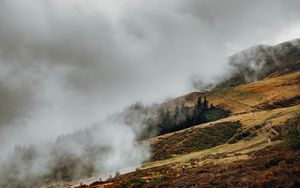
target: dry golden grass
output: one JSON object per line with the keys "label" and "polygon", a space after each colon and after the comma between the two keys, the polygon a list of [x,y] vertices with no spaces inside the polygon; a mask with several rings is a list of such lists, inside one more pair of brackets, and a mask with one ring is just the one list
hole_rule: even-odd
{"label": "dry golden grass", "polygon": [[262,80],[254,83],[245,84],[234,87],[225,88],[204,93],[194,92],[181,97],[177,97],[176,101],[185,101],[186,106],[193,106],[197,100],[200,95],[205,95],[208,97],[208,101],[213,104],[222,106],[226,109],[230,110],[234,114],[244,113],[254,111],[260,110],[263,104],[270,104],[275,103],[279,101],[285,101],[291,99],[300,95],[300,71],[293,73],[289,74],[278,77]]}
{"label": "dry golden grass", "polygon": [[[194,164],[198,167],[232,165],[236,162],[241,164],[245,161],[251,161],[255,162],[255,157],[253,153],[261,151],[263,152],[269,150],[266,148],[274,148],[281,144],[282,140],[271,139],[280,135],[280,128],[300,110],[300,103],[296,100],[291,102],[292,99],[300,95],[300,71],[294,73],[264,80],[254,83],[246,84],[235,87],[227,88],[204,93],[195,92],[175,99],[175,101],[181,102],[184,101],[186,105],[193,106],[200,95],[206,95],[209,101],[215,105],[219,105],[231,111],[232,116],[212,122],[202,124],[183,130],[159,136],[151,139],[151,145],[155,145],[160,143],[164,140],[172,137],[176,138],[183,134],[195,132],[196,130],[218,125],[220,123],[231,122],[235,122],[239,121],[242,125],[241,130],[245,130],[250,132],[251,136],[237,141],[232,144],[227,143],[211,148],[184,154],[173,155],[169,158],[161,160],[144,163],[141,168],[140,177],[145,180],[155,178],[164,175],[161,171],[156,169],[162,169],[168,167],[178,173],[184,164],[187,168],[192,169]],[[175,142],[180,145],[180,141],[171,138]],[[177,178],[178,174],[172,177]],[[143,172],[147,173],[145,175],[141,174]],[[124,175],[125,180],[128,175]],[[137,171],[132,174],[138,174]]]}
{"label": "dry golden grass", "polygon": [[[178,167],[183,165],[193,159],[199,160],[201,162],[198,164],[204,164],[208,162],[220,163],[241,160],[248,158],[247,154],[252,152],[258,150],[280,143],[282,141],[270,141],[269,139],[279,134],[272,128],[278,126],[282,126],[286,121],[294,116],[296,112],[300,112],[300,105],[298,105],[293,107],[283,108],[267,111],[252,112],[245,114],[234,115],[230,117],[214,122],[207,123],[203,124],[184,130],[179,131],[175,133],[171,133],[157,137],[156,137],[151,140],[152,144],[156,144],[162,140],[177,134],[176,136],[182,132],[187,131],[193,131],[196,129],[202,129],[208,126],[214,126],[214,124],[224,122],[240,121],[245,129],[249,129],[253,128],[258,125],[261,125],[259,129],[257,129],[257,135],[247,140],[242,140],[234,144],[225,144],[212,148],[205,150],[189,153],[190,154],[175,155],[171,158],[163,160],[151,162],[143,164],[142,169],[147,169],[172,164]],[[204,158],[209,155],[220,155],[222,154],[226,154],[231,157],[220,159],[210,159],[200,160]],[[244,154],[242,157],[240,155],[234,156],[230,156],[235,153]]]}

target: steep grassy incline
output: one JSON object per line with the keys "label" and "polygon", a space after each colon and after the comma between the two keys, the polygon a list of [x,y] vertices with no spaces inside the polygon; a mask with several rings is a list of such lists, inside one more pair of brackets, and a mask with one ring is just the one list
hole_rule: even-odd
{"label": "steep grassy incline", "polygon": [[222,123],[217,123],[212,126],[209,126],[201,128],[201,127],[194,129],[188,129],[183,131],[177,132],[169,136],[159,137],[159,141],[152,144],[152,160],[159,160],[168,158],[175,154],[184,154],[200,150],[211,148],[219,145],[224,144],[228,141],[237,133],[239,128],[241,128],[241,124],[238,122],[220,122]]}
{"label": "steep grassy incline", "polygon": [[[218,121],[200,125],[184,130],[160,136],[152,139],[153,153],[159,160],[145,163],[140,169],[134,172],[122,175],[118,178],[114,178],[103,182],[95,182],[89,186],[79,186],[80,188],[121,187],[175,187],[179,185],[188,186],[221,186],[225,183],[236,187],[254,185],[260,186],[275,185],[279,183],[283,185],[296,185],[297,181],[300,177],[300,158],[300,153],[286,150],[282,140],[283,133],[282,128],[288,120],[294,118],[300,110],[300,104],[296,106],[265,111],[246,113],[232,116]],[[204,138],[207,140],[223,140],[214,145],[202,140]],[[224,131],[229,133],[221,133],[219,133]]]}
{"label": "steep grassy incline", "polygon": [[289,120],[299,116],[300,110],[300,71],[289,74],[252,83],[203,93],[192,93],[174,100],[193,106],[199,96],[205,95],[215,105],[221,106],[232,112],[231,116],[215,121],[202,124],[179,131],[155,137],[150,140],[152,151],[152,158],[143,164],[141,168],[134,172],[122,175],[118,178],[114,178],[107,181],[93,183],[89,186],[82,185],[78,187],[155,187],[160,186],[164,187],[189,186],[212,186],[233,185],[237,187],[278,185],[289,186],[297,185],[300,174],[300,166],[293,166],[300,164],[300,154],[286,149],[283,143],[286,125]]}
{"label": "steep grassy incline", "polygon": [[[210,153],[213,151],[217,154],[229,152],[241,151],[250,149],[253,150],[260,149],[274,143],[273,141],[280,140],[282,139],[282,127],[285,123],[285,122],[294,117],[300,112],[300,105],[296,106],[265,111],[253,112],[236,115],[214,122],[203,124],[184,130],[164,135],[154,138],[151,140],[153,151],[153,159],[165,159],[167,160],[157,162],[158,165],[169,163],[168,157],[173,156],[172,162],[176,161],[175,158],[179,156],[178,160],[181,161],[181,156],[186,156],[183,158],[190,159],[185,154],[192,152],[204,150],[204,154]],[[156,166],[156,161],[148,163],[150,166]],[[215,146],[218,146],[217,152],[213,150]],[[200,152],[198,157],[202,157],[203,152]],[[195,155],[191,155],[192,159]],[[147,167],[148,164],[143,165]]]}
{"label": "steep grassy incline", "polygon": [[274,109],[284,107],[294,106],[295,105],[300,104],[300,71],[298,71],[293,73],[273,78],[263,80],[253,83],[245,84],[233,87],[224,88],[207,92],[202,93],[198,92],[194,92],[190,94],[180,97],[178,97],[175,101],[179,102],[183,102],[189,106],[193,106],[196,102],[199,96],[203,95],[207,96],[209,102],[217,106],[220,106],[232,112],[232,114],[237,114],[257,111]]}

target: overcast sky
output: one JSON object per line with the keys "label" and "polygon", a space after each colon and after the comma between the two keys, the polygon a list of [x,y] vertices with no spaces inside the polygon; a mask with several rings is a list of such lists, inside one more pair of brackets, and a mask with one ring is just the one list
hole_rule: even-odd
{"label": "overcast sky", "polygon": [[197,75],[208,81],[223,72],[226,66],[226,57],[245,48],[258,44],[274,44],[300,37],[300,1],[296,0],[187,0],[40,0],[0,0],[0,144],[0,150],[7,151],[15,144],[27,144],[54,139],[57,135],[85,127],[100,120],[108,114],[115,112],[136,101],[149,103],[184,94],[191,91],[190,77]]}

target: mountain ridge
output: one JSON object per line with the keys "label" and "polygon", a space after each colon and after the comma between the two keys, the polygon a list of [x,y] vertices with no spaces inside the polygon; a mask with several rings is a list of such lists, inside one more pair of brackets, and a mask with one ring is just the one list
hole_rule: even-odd
{"label": "mountain ridge", "polygon": [[[79,186],[79,188],[88,187],[98,188],[103,187],[162,187],[195,186],[206,187],[212,185],[215,187],[221,187],[224,185],[230,185],[230,187],[241,187],[256,186],[263,187],[270,184],[273,187],[280,185],[291,187],[297,184],[300,177],[300,161],[298,160],[300,156],[300,152],[289,150],[285,145],[286,126],[290,124],[289,122],[296,120],[299,124],[300,101],[292,102],[285,106],[266,107],[262,104],[272,104],[275,102],[286,101],[293,97],[299,95],[300,87],[300,71],[264,80],[254,83],[243,84],[235,87],[242,91],[250,89],[260,90],[265,96],[261,100],[256,103],[251,104],[250,102],[259,98],[256,94],[250,95],[249,94],[235,95],[236,91],[232,88],[224,94],[230,97],[235,96],[234,100],[240,100],[239,102],[249,105],[250,107],[241,111],[246,106],[241,106],[241,108],[231,108],[233,113],[228,117],[219,120],[198,125],[178,131],[155,137],[151,139],[152,155],[152,160],[144,163],[141,168],[133,172],[110,179],[101,182],[97,181],[92,184]],[[206,91],[205,95],[217,104],[217,99],[211,96]],[[231,102],[223,99],[222,97],[223,105],[230,107]],[[279,95],[277,89],[281,90],[286,89],[285,95]],[[191,93],[196,98],[204,93]],[[225,91],[218,90],[222,95]],[[290,178],[289,173],[295,175]],[[241,165],[237,168],[235,164]],[[192,104],[193,100],[188,101]],[[240,179],[239,183],[235,180]],[[188,95],[184,96],[190,99]],[[249,98],[255,97],[249,101]]]}
{"label": "mountain ridge", "polygon": [[[77,188],[124,187],[220,187],[225,185],[232,187],[297,187],[300,183],[300,151],[290,149],[287,145],[287,135],[290,128],[300,123],[300,60],[300,39],[273,46],[260,46],[250,49],[250,55],[246,55],[243,61],[237,64],[231,63],[237,70],[227,80],[210,91],[194,92],[178,97],[163,104],[172,110],[177,106],[183,105],[191,107],[195,106],[199,98],[205,96],[210,103],[217,107],[230,111],[230,115],[227,117],[193,126],[185,129],[150,138],[152,153],[151,159],[143,163],[141,167],[133,172],[125,174],[103,181],[96,181],[89,185],[78,185]],[[246,74],[253,76],[253,72],[247,70],[247,62],[255,61],[255,57],[259,52],[261,56],[256,58],[258,66],[261,63],[257,79],[245,80]],[[276,57],[280,62],[275,61],[265,54],[265,49],[271,50],[275,53],[280,52]],[[230,81],[230,79],[236,79],[236,75],[241,78],[240,83]]]}

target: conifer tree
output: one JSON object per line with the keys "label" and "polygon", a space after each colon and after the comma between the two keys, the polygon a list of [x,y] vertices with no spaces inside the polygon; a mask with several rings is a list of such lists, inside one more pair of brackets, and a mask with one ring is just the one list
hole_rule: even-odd
{"label": "conifer tree", "polygon": [[208,102],[206,96],[204,96],[204,100],[203,103],[204,109],[207,109],[208,107]]}

